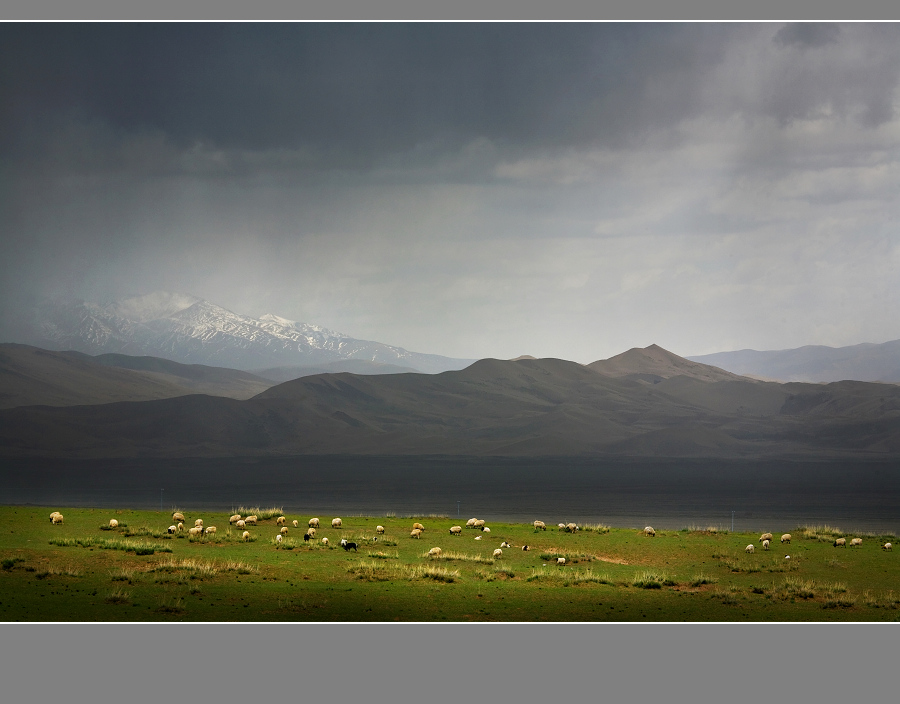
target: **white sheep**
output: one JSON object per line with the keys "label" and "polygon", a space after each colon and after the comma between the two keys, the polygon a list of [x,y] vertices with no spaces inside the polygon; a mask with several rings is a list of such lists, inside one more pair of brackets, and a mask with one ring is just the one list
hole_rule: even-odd
{"label": "white sheep", "polygon": [[182,512],[175,512],[172,516],[172,520],[176,522],[183,522],[186,520]]}
{"label": "white sheep", "polygon": [[170,525],[167,530],[168,534],[172,534],[176,533],[178,529],[176,525]]}
{"label": "white sheep", "polygon": [[339,518],[334,518],[332,521],[332,528],[341,528],[342,524],[342,520]]}
{"label": "white sheep", "polygon": [[276,543],[281,543],[283,539],[283,536],[279,533],[280,534],[276,534],[275,539]]}
{"label": "white sheep", "polygon": [[380,535],[384,534],[385,530],[384,526],[378,525],[377,525],[375,530],[377,535],[378,534]]}
{"label": "white sheep", "polygon": [[440,557],[442,554],[442,549],[439,547],[433,547],[428,551],[428,555],[434,557]]}
{"label": "white sheep", "polygon": [[565,565],[566,563],[566,558],[564,557],[558,557],[557,560],[557,565]]}
{"label": "white sheep", "polygon": [[259,518],[255,515],[250,515],[245,518],[244,517],[245,525],[257,525],[258,519]]}
{"label": "white sheep", "polygon": [[846,547],[846,538],[838,538],[834,541],[833,546],[837,547],[841,546]]}
{"label": "white sheep", "polygon": [[292,524],[294,528],[298,528],[299,527],[299,523],[298,520],[294,520],[293,519]]}
{"label": "white sheep", "polygon": [[477,540],[481,540],[482,538],[482,536],[476,536],[475,538],[476,542]]}
{"label": "white sheep", "polygon": [[244,530],[242,534],[242,539],[245,541],[249,541],[251,536],[249,532],[249,531]]}
{"label": "white sheep", "polygon": [[286,527],[282,527],[280,530],[280,534],[285,535],[289,534],[288,533],[288,528]]}
{"label": "white sheep", "polygon": [[477,529],[481,529],[485,526],[485,521],[482,519],[478,519],[474,522],[473,527]]}
{"label": "white sheep", "polygon": [[414,529],[418,529],[424,532],[426,530],[425,529],[424,525],[418,522],[415,522],[412,527]]}
{"label": "white sheep", "polygon": [[505,541],[501,543],[500,548],[509,548],[513,547],[507,542]]}
{"label": "white sheep", "polygon": [[534,520],[533,525],[535,530],[546,530],[546,526],[544,522],[539,520]]}
{"label": "white sheep", "polygon": [[184,526],[183,522],[178,522],[176,528],[178,532],[183,532],[184,530]]}
{"label": "white sheep", "polygon": [[231,524],[235,524],[243,518],[240,514],[235,514],[231,516],[230,515],[229,522]]}
{"label": "white sheep", "polygon": [[455,535],[461,535],[462,529],[462,527],[458,525],[454,526],[452,526],[449,530],[450,534]]}
{"label": "white sheep", "polygon": [[756,547],[752,544],[750,544],[745,547],[745,552],[749,554],[755,553],[754,552]]}
{"label": "white sheep", "polygon": [[308,528],[306,534],[310,536],[311,537],[315,537],[316,533],[316,529],[314,528]]}
{"label": "white sheep", "polygon": [[792,538],[791,534],[783,534],[781,537],[781,543],[790,543]]}
{"label": "white sheep", "polygon": [[54,524],[62,524],[64,521],[63,514],[62,514],[58,512],[56,514],[51,517],[51,522]]}
{"label": "white sheep", "polygon": [[237,529],[243,530],[246,526],[246,522],[243,520],[238,520],[235,525]]}
{"label": "white sheep", "polygon": [[561,530],[565,530],[567,524],[561,523],[558,524],[558,529]]}
{"label": "white sheep", "polygon": [[308,523],[308,527],[311,527],[318,528],[320,523],[319,518],[311,518]]}
{"label": "white sheep", "polygon": [[494,550],[492,554],[493,558],[498,559],[502,556],[502,549],[498,548]]}
{"label": "white sheep", "polygon": [[189,535],[193,537],[198,537],[202,535],[202,530],[204,530],[200,527],[196,526],[189,529]]}
{"label": "white sheep", "polygon": [[216,526],[210,526],[205,529],[206,534],[215,534],[216,532]]}
{"label": "white sheep", "polygon": [[276,518],[276,524],[279,525],[284,525],[286,521],[285,515],[284,517],[283,515]]}
{"label": "white sheep", "polygon": [[327,547],[329,543],[329,541],[327,537],[323,537],[321,541],[323,545]]}
{"label": "white sheep", "polygon": [[655,537],[656,533],[656,532],[653,527],[647,525],[644,529],[644,534],[650,537]]}
{"label": "white sheep", "polygon": [[418,529],[413,529],[410,534],[410,537],[416,539],[420,539],[421,533],[422,531]]}
{"label": "white sheep", "polygon": [[491,531],[491,529],[489,527],[485,526],[482,528],[482,532],[486,533],[490,533]]}
{"label": "white sheep", "polygon": [[851,547],[856,547],[861,546],[862,542],[862,538],[852,538],[850,544]]}
{"label": "white sheep", "polygon": [[765,540],[770,540],[770,542],[773,538],[773,534],[769,533],[765,533],[760,536],[758,543],[759,542],[763,542]]}
{"label": "white sheep", "polygon": [[474,526],[478,519],[476,518],[471,518],[467,520],[466,525],[467,528],[474,528]]}
{"label": "white sheep", "polygon": [[769,548],[770,542],[767,538],[767,540],[763,540],[762,544],[763,548],[763,549],[767,551]]}
{"label": "white sheep", "polygon": [[888,542],[882,546],[882,550],[892,551],[892,543]]}
{"label": "white sheep", "polygon": [[568,523],[565,528],[566,532],[570,532],[575,533],[578,529],[578,528],[577,524],[573,523]]}
{"label": "white sheep", "polygon": [[53,518],[58,515],[62,515],[57,511],[55,511],[50,514],[50,521],[53,522]]}
{"label": "white sheep", "polygon": [[116,528],[118,527],[118,523],[117,519],[110,519],[109,523],[109,527],[112,528]]}
{"label": "white sheep", "polygon": [[195,520],[195,527],[202,527],[203,525],[203,519],[199,518]]}

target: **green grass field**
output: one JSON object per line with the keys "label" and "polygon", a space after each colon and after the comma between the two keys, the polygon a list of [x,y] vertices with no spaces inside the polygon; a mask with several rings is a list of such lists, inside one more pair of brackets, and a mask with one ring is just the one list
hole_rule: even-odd
{"label": "green grass field", "polygon": [[[341,529],[331,529],[331,516],[323,515],[313,544],[302,540],[310,516],[286,514],[288,533],[280,545],[275,543],[277,511],[249,529],[253,540],[244,542],[240,530],[229,526],[229,514],[184,510],[186,530],[198,518],[218,528],[214,537],[168,536],[171,512],[63,508],[64,524],[52,525],[48,514],[57,507],[0,507],[0,621],[773,621],[900,621],[900,557],[880,547],[895,537],[864,534],[861,547],[833,548],[834,536],[857,537],[830,527],[771,526],[776,540],[767,553],[754,534],[692,528],[664,531],[651,538],[636,530],[589,526],[573,534],[552,527],[537,533],[531,525],[491,523],[489,535],[464,527],[461,536],[450,536],[449,526],[465,524],[465,518],[344,516]],[[338,545],[342,537],[359,543],[358,552],[346,551]],[[409,538],[415,520],[426,526],[421,539]],[[505,541],[514,545],[496,559],[492,552]],[[784,531],[793,534],[789,546],[777,542]],[[432,546],[443,549],[440,558],[426,556]],[[743,552],[749,542],[757,546],[754,555]],[[375,536],[377,524],[386,527],[384,536]],[[118,519],[119,528],[108,529],[110,518]],[[567,558],[565,566],[556,565],[559,556]]]}

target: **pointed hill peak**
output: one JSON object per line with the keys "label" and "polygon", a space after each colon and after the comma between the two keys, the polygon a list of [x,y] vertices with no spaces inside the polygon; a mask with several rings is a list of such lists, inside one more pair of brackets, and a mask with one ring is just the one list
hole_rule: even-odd
{"label": "pointed hill peak", "polygon": [[605,376],[618,377],[637,375],[667,378],[678,376],[685,376],[705,381],[746,380],[748,379],[713,366],[690,361],[654,344],[644,348],[633,348],[625,352],[605,360],[601,360],[585,365],[590,369]]}

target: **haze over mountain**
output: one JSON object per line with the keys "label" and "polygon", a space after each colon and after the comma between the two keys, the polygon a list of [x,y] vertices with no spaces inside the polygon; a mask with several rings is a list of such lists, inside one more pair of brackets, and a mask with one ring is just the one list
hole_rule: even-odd
{"label": "haze over mountain", "polygon": [[94,356],[72,351],[56,352],[24,345],[0,343],[0,408],[37,405],[66,406],[160,399],[199,393],[241,399],[251,398],[272,385],[272,381],[238,370],[196,365],[185,365],[159,358],[109,354]]}
{"label": "haze over mountain", "polygon": [[257,318],[236,314],[210,302],[190,295],[158,291],[150,294],[123,299],[104,305],[86,302],[49,302],[39,307],[33,325],[32,344],[56,350],[74,350],[89,354],[114,353],[160,357],[187,364],[200,364],[248,370],[285,366],[301,367],[318,366],[341,361],[362,360],[378,364],[390,364],[430,373],[462,368],[474,361],[413,352],[377,342],[359,340],[323,327],[290,320],[271,314]]}
{"label": "haze over mountain", "polygon": [[[281,456],[303,454],[395,455],[435,455],[764,458],[769,457],[882,457],[900,454],[900,388],[860,382],[821,385],[770,383],[722,376],[721,370],[704,370],[655,346],[631,352],[608,366],[621,370],[628,361],[635,372],[608,377],[587,366],[559,359],[481,360],[464,369],[435,375],[403,374],[362,376],[346,373],[309,376],[275,386],[246,401],[197,395],[153,401],[64,408],[32,407],[0,411],[0,451],[6,456],[113,457]],[[674,367],[692,369],[694,376],[651,374]]]}
{"label": "haze over mountain", "polygon": [[900,339],[880,344],[865,343],[846,347],[810,346],[774,351],[742,350],[687,357],[687,359],[704,364],[713,364],[736,374],[747,375],[782,381],[825,382],[848,380],[894,383],[900,383]]}

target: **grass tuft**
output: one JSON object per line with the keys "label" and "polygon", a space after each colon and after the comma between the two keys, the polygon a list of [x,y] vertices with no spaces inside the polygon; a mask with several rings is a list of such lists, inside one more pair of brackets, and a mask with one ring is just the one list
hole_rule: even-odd
{"label": "grass tuft", "polygon": [[124,604],[130,602],[130,593],[120,589],[116,589],[107,594],[105,598],[105,603],[116,604]]}
{"label": "grass tuft", "polygon": [[664,586],[674,586],[675,582],[665,573],[650,571],[645,571],[640,573],[636,573],[632,581],[632,585],[639,588],[648,589],[660,589]]}

